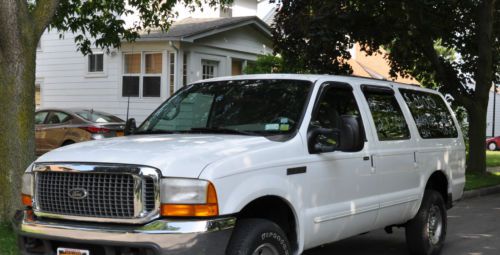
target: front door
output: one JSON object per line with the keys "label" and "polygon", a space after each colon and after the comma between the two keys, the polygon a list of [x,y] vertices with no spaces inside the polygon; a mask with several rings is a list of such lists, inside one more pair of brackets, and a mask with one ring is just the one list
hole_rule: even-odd
{"label": "front door", "polygon": [[[377,214],[378,206],[376,176],[372,170],[369,155],[369,140],[365,140],[363,148],[355,151],[342,151],[342,149],[333,152],[308,155],[307,184],[304,201],[306,205],[306,217],[307,221],[305,235],[305,248],[312,247],[371,230]],[[364,116],[360,113],[358,105],[359,98],[356,97],[350,84],[334,82],[327,82],[322,85],[310,121],[310,129],[318,127],[330,129],[339,129],[342,124],[342,117],[347,115],[357,117],[362,127],[364,122]]]}

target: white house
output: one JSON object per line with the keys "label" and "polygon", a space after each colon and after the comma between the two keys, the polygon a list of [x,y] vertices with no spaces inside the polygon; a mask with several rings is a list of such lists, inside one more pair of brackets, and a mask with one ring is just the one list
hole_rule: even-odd
{"label": "white house", "polygon": [[491,137],[489,136],[493,136],[493,125],[494,127],[494,136],[500,136],[500,93],[496,93],[496,99],[494,98],[494,94],[493,90],[491,90],[489,96],[489,100],[487,114],[487,123],[486,136]]}
{"label": "white house", "polygon": [[37,102],[41,108],[52,107],[84,107],[112,113],[122,118],[126,117],[128,103],[130,98],[130,116],[141,122],[157,107],[181,87],[197,80],[214,77],[241,74],[245,66],[256,60],[258,55],[272,53],[272,40],[269,25],[257,16],[258,0],[236,0],[230,9],[212,9],[203,15],[199,14],[196,18],[187,16],[185,12],[180,12],[179,18],[166,33],[156,32],[142,35],[135,43],[124,43],[120,49],[113,49],[108,55],[97,48],[93,50],[93,55],[85,56],[75,50],[74,35],[66,34],[64,39],[60,39],[56,32],[46,32],[42,37],[37,54],[37,62],[36,81],[38,92]]}

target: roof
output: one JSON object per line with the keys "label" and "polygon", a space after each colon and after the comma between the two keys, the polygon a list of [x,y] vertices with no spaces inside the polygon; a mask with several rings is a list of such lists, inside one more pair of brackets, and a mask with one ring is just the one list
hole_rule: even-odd
{"label": "roof", "polygon": [[245,16],[243,17],[210,18],[187,18],[176,22],[165,32],[156,30],[149,33],[141,34],[141,38],[138,40],[160,40],[183,41],[192,42],[197,39],[229,30],[248,25],[252,25],[271,38],[272,35],[270,27],[266,23],[256,16]]}
{"label": "roof", "polygon": [[[370,85],[389,85],[394,87],[414,89],[418,90],[425,91],[432,93],[439,93],[435,90],[429,89],[421,87],[417,85],[386,80],[372,78],[355,76],[330,75],[302,74],[268,74],[246,75],[231,76],[223,77],[219,77],[207,80],[203,80],[203,82],[223,81],[228,80],[263,79],[282,79],[301,80],[305,80],[313,82],[320,80],[327,79],[332,79],[340,82],[353,83],[350,85],[359,85],[363,84]],[[202,82],[199,81],[195,83]]]}

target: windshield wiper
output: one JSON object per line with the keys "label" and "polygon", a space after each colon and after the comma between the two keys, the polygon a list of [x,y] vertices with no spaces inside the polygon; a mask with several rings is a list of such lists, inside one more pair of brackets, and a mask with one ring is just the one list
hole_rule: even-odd
{"label": "windshield wiper", "polygon": [[232,129],[224,128],[214,127],[212,128],[191,128],[190,130],[191,132],[210,133],[230,134],[234,134],[247,135],[255,136],[258,135],[257,133],[248,131],[243,131]]}

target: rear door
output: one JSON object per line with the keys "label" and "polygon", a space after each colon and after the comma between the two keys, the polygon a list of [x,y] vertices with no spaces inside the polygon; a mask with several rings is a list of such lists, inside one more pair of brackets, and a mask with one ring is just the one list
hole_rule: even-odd
{"label": "rear door", "polygon": [[361,86],[369,111],[372,131],[375,135],[374,148],[371,155],[372,165],[377,175],[379,200],[380,206],[379,213],[374,227],[383,227],[394,224],[402,223],[408,218],[411,213],[413,205],[419,200],[419,190],[420,176],[415,156],[416,148],[415,134],[408,124],[408,120],[412,118],[407,111],[402,110],[402,99],[400,95],[395,93],[391,86],[375,85],[363,85]]}
{"label": "rear door", "polygon": [[72,118],[71,115],[61,111],[51,111],[48,116],[43,129],[45,136],[46,145],[48,150],[52,150],[59,147],[63,144],[68,128],[67,126]]}

